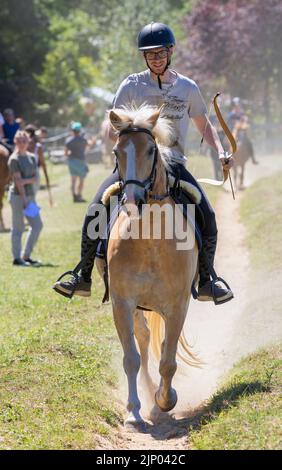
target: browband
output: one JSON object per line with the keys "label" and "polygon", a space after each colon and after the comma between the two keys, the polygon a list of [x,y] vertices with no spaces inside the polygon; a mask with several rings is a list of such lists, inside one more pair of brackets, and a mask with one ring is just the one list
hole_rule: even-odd
{"label": "browband", "polygon": [[124,129],[119,132],[119,136],[120,136],[134,132],[140,132],[147,133],[149,135],[155,140],[155,139],[152,133],[149,129],[138,127],[129,127],[125,129]]}

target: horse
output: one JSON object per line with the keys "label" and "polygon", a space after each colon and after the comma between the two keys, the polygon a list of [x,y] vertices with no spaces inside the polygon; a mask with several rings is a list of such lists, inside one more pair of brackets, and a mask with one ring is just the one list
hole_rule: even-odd
{"label": "horse", "polygon": [[[103,259],[96,259],[96,265],[101,277],[107,269],[114,321],[123,350],[123,365],[128,384],[127,415],[123,425],[144,433],[147,424],[140,413],[141,404],[137,388],[137,375],[141,366],[140,373],[155,403],[152,410],[170,411],[175,407],[177,400],[177,392],[172,386],[172,380],[177,368],[177,354],[191,366],[199,366],[197,355],[193,354],[184,334],[183,329],[191,295],[192,285],[198,274],[198,245],[194,242],[189,249],[177,250],[177,238],[175,233],[168,240],[161,229],[161,236],[156,240],[152,235],[153,226],[152,218],[145,220],[145,207],[151,209],[156,205],[161,209],[166,205],[176,213],[185,228],[189,225],[168,190],[168,175],[162,149],[175,142],[174,130],[167,120],[160,116],[161,109],[144,106],[138,109],[112,109],[109,114],[110,123],[119,134],[114,149],[115,154],[122,187],[122,207],[109,235],[107,253],[107,265]],[[149,349],[150,340],[153,349],[160,357],[159,367],[160,379],[159,387],[155,386],[148,371]],[[147,238],[127,238],[125,233],[134,221],[140,230],[143,223],[150,234]],[[129,217],[126,210],[128,206],[138,208],[133,218]],[[107,196],[114,194],[117,188],[109,189]],[[164,338],[160,337],[164,328]],[[135,337],[139,348],[138,352]]]}
{"label": "horse", "polygon": [[5,190],[6,187],[9,181],[9,177],[8,160],[10,154],[8,150],[4,146],[0,144],[0,231],[5,231],[5,227],[3,218],[2,213],[3,205],[3,201]]}
{"label": "horse", "polygon": [[244,178],[245,166],[248,160],[251,158],[253,164],[257,164],[259,163],[255,160],[253,146],[249,134],[249,126],[246,115],[241,120],[236,123],[233,133],[234,137],[237,142],[237,150],[234,156],[234,163],[233,170],[235,187],[240,190],[244,189]]}

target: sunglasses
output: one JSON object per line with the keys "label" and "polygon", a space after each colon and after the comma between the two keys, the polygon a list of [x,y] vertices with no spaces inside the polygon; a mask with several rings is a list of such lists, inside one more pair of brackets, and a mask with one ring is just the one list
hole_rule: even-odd
{"label": "sunglasses", "polygon": [[150,60],[159,59],[163,59],[167,58],[168,54],[168,49],[167,49],[156,52],[146,52],[145,54],[146,58]]}

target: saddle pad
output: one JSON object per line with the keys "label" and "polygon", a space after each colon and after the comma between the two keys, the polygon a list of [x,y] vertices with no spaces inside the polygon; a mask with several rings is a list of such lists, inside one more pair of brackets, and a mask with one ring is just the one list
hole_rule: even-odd
{"label": "saddle pad", "polygon": [[[189,197],[186,193],[182,194],[182,190],[178,196],[172,195],[175,202],[182,205],[183,215],[190,224],[192,228],[195,232],[195,236],[199,252],[202,247],[202,242],[201,231],[198,223],[193,219],[191,215],[187,209],[187,204],[193,204]],[[108,243],[109,236],[112,228],[117,219],[119,212],[121,209],[121,203],[119,202],[112,212],[110,216],[106,231],[103,238],[100,241],[97,248],[96,256],[99,258],[106,258]],[[195,209],[196,211],[199,210],[196,204]]]}

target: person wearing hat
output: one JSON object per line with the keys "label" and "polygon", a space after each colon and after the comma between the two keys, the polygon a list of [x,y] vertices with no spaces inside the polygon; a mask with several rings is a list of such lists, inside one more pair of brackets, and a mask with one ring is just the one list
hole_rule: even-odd
{"label": "person wearing hat", "polygon": [[[183,153],[190,119],[210,146],[214,148],[223,168],[229,169],[233,164],[232,156],[226,164],[226,155],[215,128],[211,124],[207,116],[207,109],[197,85],[194,81],[170,68],[171,62],[175,47],[175,38],[173,32],[167,25],[160,23],[150,23],[141,30],[138,36],[138,48],[141,52],[147,66],[146,70],[128,76],[121,84],[114,98],[113,108],[117,108],[147,105],[162,108],[162,117],[166,117],[171,121],[175,131],[176,139],[174,146],[170,148],[167,157],[167,161],[171,173],[192,184],[197,186],[202,196],[200,207],[205,217],[205,224],[202,234],[203,248],[199,255],[199,273],[198,300],[205,301],[215,300],[219,303],[227,302],[233,298],[233,292],[227,287],[222,287],[217,283],[213,284],[210,275],[210,267],[213,266],[217,241],[217,227],[214,212],[204,192],[192,175],[185,169],[186,158]],[[92,256],[88,256],[78,279],[75,275],[68,281],[57,281],[53,287],[58,293],[67,296],[72,293],[78,295],[89,296],[91,291],[91,277],[95,256],[95,251]],[[81,259],[83,259],[97,241],[89,238],[87,232],[88,225],[95,217],[87,215],[85,219],[82,235]],[[119,180],[118,172],[116,172],[107,178],[98,191],[93,201],[92,206],[101,202],[102,195],[107,187]],[[113,139],[117,137],[112,131]]]}
{"label": "person wearing hat", "polygon": [[80,122],[73,122],[71,125],[72,134],[74,134],[66,140],[65,147],[65,154],[68,159],[68,165],[71,177],[71,191],[73,199],[73,202],[86,202],[82,196],[84,181],[89,170],[86,162],[86,158],[85,153],[88,143],[84,136],[81,134],[82,126]]}
{"label": "person wearing hat", "polygon": [[[14,139],[15,149],[9,159],[8,164],[12,182],[9,189],[8,199],[10,203],[12,211],[12,226],[11,235],[12,243],[13,265],[18,266],[24,266],[39,265],[40,262],[31,258],[31,255],[39,236],[43,226],[38,207],[35,201],[35,195],[34,186],[37,180],[37,166],[34,154],[28,152],[29,138],[28,134],[24,131],[18,130],[15,135]],[[25,229],[24,220],[25,215],[30,228],[22,254],[22,236]]]}

